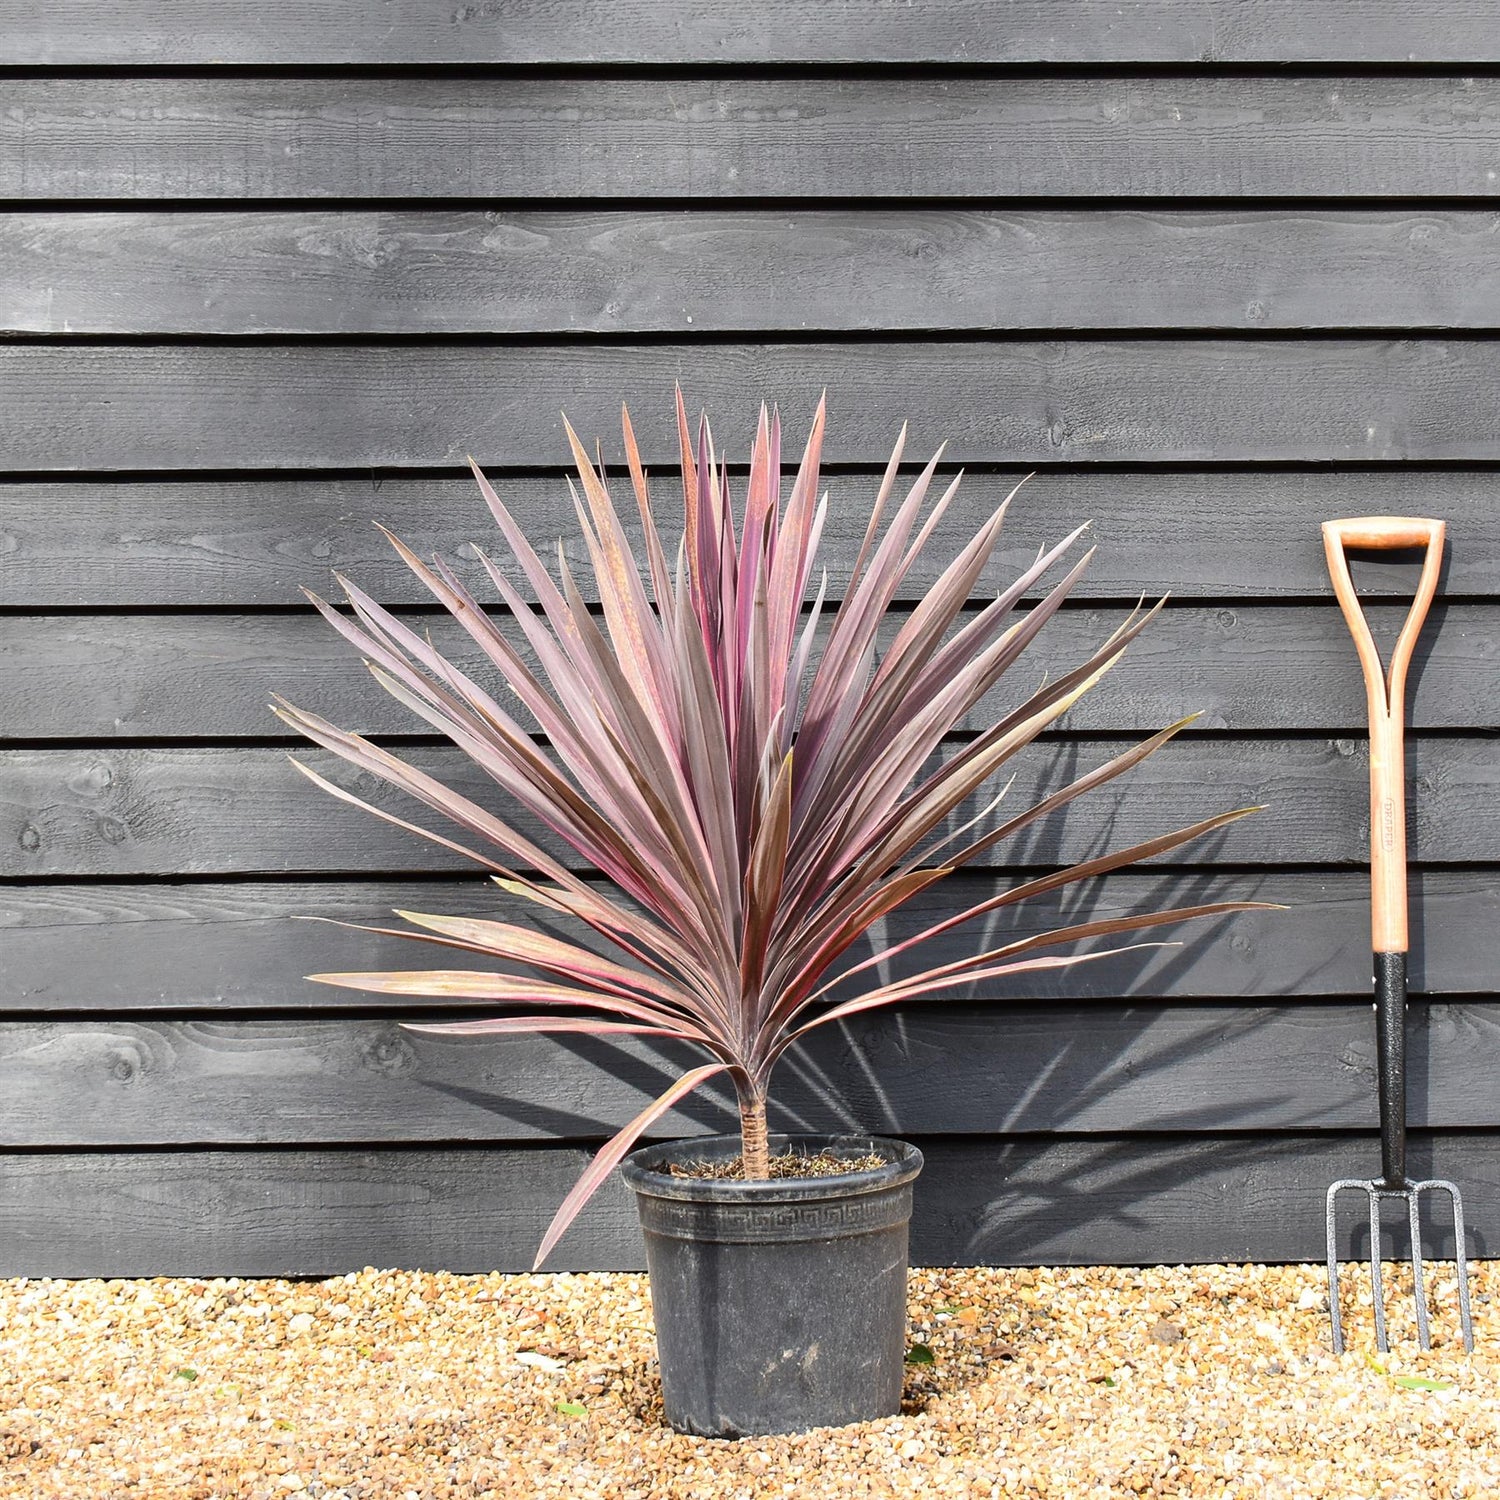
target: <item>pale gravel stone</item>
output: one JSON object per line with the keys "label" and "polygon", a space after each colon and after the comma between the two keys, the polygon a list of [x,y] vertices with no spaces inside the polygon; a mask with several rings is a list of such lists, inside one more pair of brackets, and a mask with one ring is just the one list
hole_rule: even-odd
{"label": "pale gravel stone", "polygon": [[[910,1367],[903,1415],[859,1427],[723,1444],[674,1434],[662,1425],[646,1280],[638,1275],[468,1276],[367,1270],[317,1283],[248,1280],[0,1281],[0,1497],[94,1500],[471,1500],[484,1496],[565,1496],[572,1500],[723,1500],[727,1497],[1024,1497],[1095,1500],[1136,1495],[1248,1500],[1478,1499],[1500,1495],[1500,1261],[1473,1267],[1478,1354],[1467,1360],[1456,1347],[1456,1291],[1450,1266],[1432,1268],[1440,1348],[1425,1356],[1414,1347],[1408,1276],[1392,1268],[1393,1355],[1375,1357],[1367,1287],[1349,1267],[1344,1313],[1354,1350],[1339,1360],[1329,1353],[1322,1268],[1250,1266],[914,1271],[909,1338],[932,1348],[935,1364]],[[1401,1386],[1411,1374],[1449,1383],[1435,1392]],[[1182,1335],[1162,1342],[1163,1323]]]}

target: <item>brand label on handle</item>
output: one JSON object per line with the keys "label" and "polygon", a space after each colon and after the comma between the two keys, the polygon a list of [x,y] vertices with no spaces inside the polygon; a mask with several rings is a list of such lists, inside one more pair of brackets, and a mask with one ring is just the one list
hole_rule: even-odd
{"label": "brand label on handle", "polygon": [[1379,835],[1382,848],[1388,852],[1393,851],[1396,843],[1396,808],[1394,799],[1387,797],[1381,799],[1379,822]]}

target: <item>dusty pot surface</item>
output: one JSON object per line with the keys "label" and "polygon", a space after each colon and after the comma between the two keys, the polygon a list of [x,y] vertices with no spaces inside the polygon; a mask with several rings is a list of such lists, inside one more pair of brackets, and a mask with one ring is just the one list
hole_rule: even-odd
{"label": "dusty pot surface", "polygon": [[634,1152],[622,1167],[635,1192],[645,1238],[667,1420],[680,1431],[728,1437],[788,1432],[874,1419],[898,1412],[904,1372],[907,1253],[913,1183],[924,1162],[917,1148],[897,1140],[851,1136],[772,1136],[771,1150],[885,1158],[879,1167],[835,1175],[752,1182],[667,1175],[664,1164],[734,1158],[742,1148],[738,1135],[672,1142]]}

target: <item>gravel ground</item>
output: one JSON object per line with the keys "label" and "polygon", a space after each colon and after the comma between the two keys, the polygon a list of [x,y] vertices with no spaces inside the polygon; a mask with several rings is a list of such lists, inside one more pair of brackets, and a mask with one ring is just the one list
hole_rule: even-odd
{"label": "gravel ground", "polygon": [[1458,1352],[1452,1268],[1434,1267],[1439,1350],[1416,1351],[1408,1301],[1391,1295],[1397,1352],[1375,1356],[1367,1300],[1351,1286],[1345,1310],[1355,1347],[1341,1359],[1329,1353],[1321,1269],[1310,1267],[914,1271],[911,1284],[911,1359],[903,1415],[859,1427],[729,1443],[678,1436],[662,1426],[646,1278],[635,1275],[458,1275],[368,1271],[319,1282],[260,1280],[0,1281],[0,1494],[36,1500],[114,1500],[118,1497],[370,1497],[429,1500],[495,1495],[727,1500],[741,1496],[1179,1496],[1395,1499],[1500,1495],[1500,1261],[1473,1267],[1478,1354]]}

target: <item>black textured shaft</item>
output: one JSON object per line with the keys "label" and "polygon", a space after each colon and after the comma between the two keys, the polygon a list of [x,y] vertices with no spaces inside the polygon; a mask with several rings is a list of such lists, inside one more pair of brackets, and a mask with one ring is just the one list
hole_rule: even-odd
{"label": "black textured shaft", "polygon": [[1374,953],[1374,980],[1377,1023],[1378,1080],[1384,1186],[1400,1190],[1406,1183],[1406,1104],[1405,1067],[1406,953],[1400,952]]}

